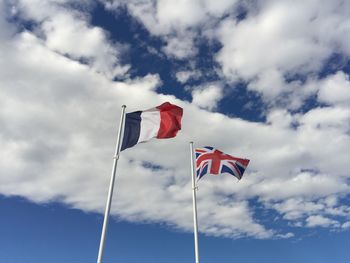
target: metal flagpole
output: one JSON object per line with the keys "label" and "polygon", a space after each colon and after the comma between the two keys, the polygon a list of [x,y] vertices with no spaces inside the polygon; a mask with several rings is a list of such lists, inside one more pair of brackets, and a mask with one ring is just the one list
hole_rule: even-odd
{"label": "metal flagpole", "polygon": [[197,185],[196,187],[195,170],[195,157],[194,153],[193,142],[190,142],[191,162],[192,185],[193,212],[194,228],[194,235],[195,255],[195,262],[198,263],[199,263],[199,258],[198,239],[198,227],[197,212],[196,195]]}
{"label": "metal flagpole", "polygon": [[100,242],[98,256],[97,263],[101,263],[102,261],[104,247],[106,234],[108,225],[109,216],[111,205],[113,193],[115,178],[117,165],[118,161],[124,132],[125,118],[125,112],[126,106],[124,105],[123,104],[122,108],[117,139],[117,140],[114,157],[112,158],[114,159],[112,171],[109,188],[108,196],[106,205],[105,210],[103,225]]}

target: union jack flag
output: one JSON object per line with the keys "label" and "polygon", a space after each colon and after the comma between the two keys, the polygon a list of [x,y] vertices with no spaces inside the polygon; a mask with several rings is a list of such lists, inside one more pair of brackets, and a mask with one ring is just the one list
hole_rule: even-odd
{"label": "union jack flag", "polygon": [[196,161],[196,167],[197,181],[201,178],[206,174],[210,174],[217,175],[223,173],[228,173],[236,177],[240,180],[242,177],[245,170],[248,165],[250,160],[246,159],[237,158],[224,153],[212,147],[206,146],[207,147],[199,148],[195,149]]}

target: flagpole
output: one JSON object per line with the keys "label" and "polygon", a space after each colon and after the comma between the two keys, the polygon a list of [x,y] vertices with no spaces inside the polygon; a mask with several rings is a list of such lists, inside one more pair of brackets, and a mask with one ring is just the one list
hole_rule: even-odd
{"label": "flagpole", "polygon": [[108,224],[111,205],[113,193],[117,165],[119,157],[122,141],[124,131],[125,119],[125,111],[126,107],[124,104],[122,107],[120,120],[115,151],[112,171],[109,187],[108,196],[105,209],[103,225],[102,229],[100,242],[98,256],[97,263],[102,263],[103,252],[104,248],[106,235]]}
{"label": "flagpole", "polygon": [[199,257],[198,238],[198,227],[197,212],[196,193],[197,188],[196,184],[195,173],[195,157],[194,153],[193,142],[190,142],[191,161],[191,165],[192,185],[192,191],[193,207],[193,211],[194,231],[194,237],[195,257],[195,262],[198,263],[199,263]]}

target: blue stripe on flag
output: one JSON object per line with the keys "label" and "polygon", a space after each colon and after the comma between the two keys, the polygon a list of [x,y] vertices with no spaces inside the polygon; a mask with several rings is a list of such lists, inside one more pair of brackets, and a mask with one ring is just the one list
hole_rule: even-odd
{"label": "blue stripe on flag", "polygon": [[122,144],[121,151],[131,147],[137,144],[140,135],[141,119],[141,115],[142,111],[137,111],[135,112],[127,113],[125,119],[124,135]]}
{"label": "blue stripe on flag", "polygon": [[239,163],[236,163],[236,165],[239,170],[241,174],[243,174],[245,170],[244,166],[243,168]]}
{"label": "blue stripe on flag", "polygon": [[199,175],[198,181],[200,178],[201,178],[207,173],[208,169],[208,164],[205,164],[202,169],[202,171]]}
{"label": "blue stripe on flag", "polygon": [[209,150],[213,150],[214,148],[210,146],[205,146],[204,148],[208,149]]}
{"label": "blue stripe on flag", "polygon": [[221,173],[228,173],[238,178],[239,179],[241,179],[237,177],[235,173],[234,175],[234,173],[230,168],[225,165],[223,165],[221,171]]}

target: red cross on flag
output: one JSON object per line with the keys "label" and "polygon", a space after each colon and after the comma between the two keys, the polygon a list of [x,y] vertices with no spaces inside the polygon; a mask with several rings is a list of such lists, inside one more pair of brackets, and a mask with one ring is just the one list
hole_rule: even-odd
{"label": "red cross on flag", "polygon": [[234,157],[224,153],[212,147],[206,146],[207,147],[199,148],[195,149],[196,161],[196,171],[197,181],[201,178],[206,174],[211,174],[216,175],[224,173],[228,173],[236,177],[240,180],[242,177],[245,170],[248,165],[250,160]]}

